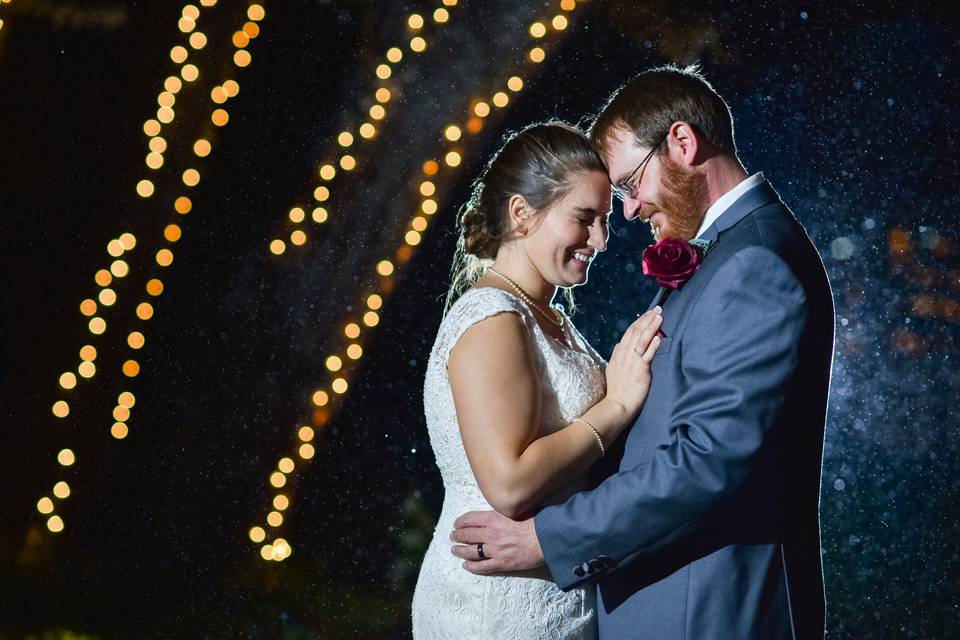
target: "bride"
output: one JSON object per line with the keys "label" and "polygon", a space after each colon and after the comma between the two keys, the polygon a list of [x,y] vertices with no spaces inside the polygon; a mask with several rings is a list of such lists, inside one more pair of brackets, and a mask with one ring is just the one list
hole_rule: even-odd
{"label": "bride", "polygon": [[586,488],[586,472],[640,411],[650,385],[650,365],[659,342],[660,308],[645,313],[626,331],[607,364],[585,340],[561,309],[550,305],[558,287],[564,289],[572,308],[571,288],[585,283],[591,261],[607,247],[610,189],[606,169],[589,142],[577,129],[559,122],[533,125],[510,137],[485,168],[459,218],[460,235],[446,311],[428,362],[423,398],[429,435],[445,488],[442,512],[421,568],[412,603],[413,637],[418,640],[500,638],[563,640],[596,636],[595,596],[592,587],[560,591],[545,567],[507,576],[478,576],[467,572],[450,552],[454,518],[465,511],[491,509],[517,520]]}

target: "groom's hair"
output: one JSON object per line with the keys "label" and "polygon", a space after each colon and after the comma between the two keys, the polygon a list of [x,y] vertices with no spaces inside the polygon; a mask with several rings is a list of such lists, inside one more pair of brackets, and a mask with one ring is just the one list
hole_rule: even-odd
{"label": "groom's hair", "polygon": [[637,146],[649,148],[654,146],[667,134],[672,123],[681,120],[688,122],[707,138],[713,146],[736,156],[732,117],[728,106],[704,77],[697,65],[682,67],[668,65],[647,70],[638,74],[615,91],[594,120],[589,130],[589,137],[604,158],[609,135],[619,128],[632,132]]}

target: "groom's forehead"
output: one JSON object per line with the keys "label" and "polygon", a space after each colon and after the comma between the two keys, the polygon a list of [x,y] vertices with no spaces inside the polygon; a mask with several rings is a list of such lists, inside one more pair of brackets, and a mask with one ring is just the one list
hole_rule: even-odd
{"label": "groom's forehead", "polygon": [[621,129],[613,129],[608,134],[603,147],[605,153],[603,159],[607,166],[611,181],[615,183],[627,178],[635,166],[634,158],[639,152],[632,132]]}

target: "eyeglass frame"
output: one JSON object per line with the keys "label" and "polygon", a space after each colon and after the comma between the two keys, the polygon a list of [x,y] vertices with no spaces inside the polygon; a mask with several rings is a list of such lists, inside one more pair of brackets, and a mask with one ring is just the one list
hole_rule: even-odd
{"label": "eyeglass frame", "polygon": [[[652,147],[650,151],[630,174],[628,177],[616,183],[611,183],[613,197],[618,198],[622,203],[627,197],[634,198],[634,194],[639,187],[639,183],[642,179],[642,174],[641,167],[645,169],[645,165],[650,159],[658,148],[669,136],[669,131],[659,142]],[[634,178],[640,171],[639,179],[636,185],[632,184]]]}

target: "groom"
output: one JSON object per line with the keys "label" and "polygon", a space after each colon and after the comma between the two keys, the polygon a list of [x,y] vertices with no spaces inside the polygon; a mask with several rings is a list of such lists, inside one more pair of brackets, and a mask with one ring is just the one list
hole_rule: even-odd
{"label": "groom", "polygon": [[[542,510],[533,518],[515,522],[493,511],[464,513],[455,524],[453,552],[476,574],[510,572],[545,564],[563,591],[592,580],[597,585],[600,640],[740,640],[823,639],[825,618],[818,515],[821,462],[833,345],[834,315],[830,289],[822,262],[807,234],[761,174],[748,175],[737,158],[730,109],[695,68],[662,67],[641,73],[616,92],[594,122],[590,133],[603,158],[627,219],[639,218],[651,224],[655,238],[713,241],[697,272],[675,290],[662,289],[650,306],[662,304],[664,337],[652,365],[653,383],[640,416],[618,443],[619,468],[594,489]],[[484,543],[484,560],[476,551]]]}

